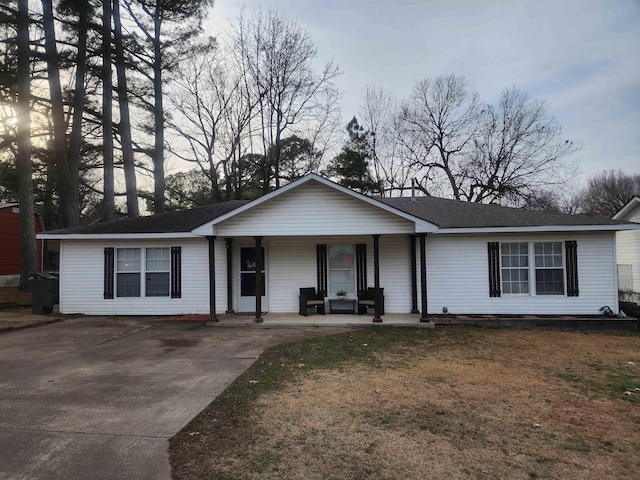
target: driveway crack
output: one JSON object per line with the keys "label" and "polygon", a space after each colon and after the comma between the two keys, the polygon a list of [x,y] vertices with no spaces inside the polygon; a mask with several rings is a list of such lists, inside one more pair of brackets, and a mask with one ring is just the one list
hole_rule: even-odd
{"label": "driveway crack", "polygon": [[121,332],[114,335],[110,338],[99,342],[96,344],[99,345],[109,342],[114,341],[118,339],[130,336],[141,332],[153,327],[153,325],[148,325],[129,331]]}
{"label": "driveway crack", "polygon": [[47,433],[70,434],[107,437],[118,437],[137,438],[160,439],[166,440],[170,438],[174,435],[150,435],[128,434],[109,433],[97,432],[90,432],[71,430],[43,429],[20,427],[15,427],[3,425],[0,425],[0,429],[16,431],[37,432]]}

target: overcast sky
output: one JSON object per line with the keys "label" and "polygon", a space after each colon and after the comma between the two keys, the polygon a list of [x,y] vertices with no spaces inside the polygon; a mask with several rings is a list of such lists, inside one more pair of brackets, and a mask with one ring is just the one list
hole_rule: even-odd
{"label": "overcast sky", "polygon": [[484,101],[494,101],[505,87],[516,86],[537,99],[547,100],[551,112],[560,120],[566,137],[582,145],[582,149],[570,157],[578,163],[582,180],[605,169],[621,169],[628,173],[640,173],[640,0],[492,0],[397,0],[393,1],[337,0],[218,0],[208,22],[208,33],[214,34],[237,17],[243,6],[250,12],[259,9],[273,8],[294,19],[311,34],[321,59],[336,61],[342,73],[337,82],[343,93],[342,114],[345,124],[356,112],[366,85],[379,85],[400,97],[406,96],[416,80],[453,73],[466,76],[472,90],[478,92]]}

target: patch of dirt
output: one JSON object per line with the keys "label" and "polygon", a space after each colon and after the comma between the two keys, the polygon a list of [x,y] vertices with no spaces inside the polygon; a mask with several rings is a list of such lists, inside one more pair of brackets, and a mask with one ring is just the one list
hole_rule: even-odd
{"label": "patch of dirt", "polygon": [[200,430],[186,433],[180,444],[171,445],[175,478],[296,479],[524,479],[528,478],[635,479],[640,465],[640,335],[522,330],[484,330],[473,336],[460,335],[464,328],[439,329],[434,335],[414,345],[376,351],[376,365],[362,362],[327,370],[312,370],[275,390],[262,393],[253,403],[240,411],[207,409],[199,421]]}
{"label": "patch of dirt", "polygon": [[[13,303],[19,306],[27,306],[31,305],[32,298],[31,297],[31,292],[27,292],[21,291],[16,287],[0,287],[0,307],[3,304]],[[0,308],[0,311],[6,311],[6,308]],[[11,308],[18,308],[16,307],[8,307]]]}

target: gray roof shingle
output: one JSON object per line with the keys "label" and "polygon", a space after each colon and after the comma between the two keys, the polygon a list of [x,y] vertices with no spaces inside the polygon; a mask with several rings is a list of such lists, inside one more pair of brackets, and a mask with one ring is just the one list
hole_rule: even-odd
{"label": "gray roof shingle", "polygon": [[197,227],[246,204],[249,200],[234,200],[232,201],[202,206],[187,210],[176,211],[144,217],[120,219],[110,222],[98,223],[90,225],[51,231],[47,234],[121,234],[144,233],[172,233],[189,232]]}
{"label": "gray roof shingle", "polygon": [[432,223],[441,228],[472,228],[495,227],[520,227],[543,226],[620,225],[626,223],[609,219],[579,215],[573,215],[514,208],[490,204],[482,204],[435,197],[417,197],[414,203],[407,197],[396,197],[392,198],[381,198],[380,201],[397,209]]}
{"label": "gray roof shingle", "polygon": [[[443,228],[531,227],[536,226],[602,226],[623,225],[627,222],[595,217],[554,213],[459,201],[435,197],[417,197],[413,203],[409,197],[377,198],[375,199],[389,206]],[[233,200],[184,210],[137,218],[131,218],[47,232],[49,234],[89,234],[186,233],[212,220],[247,204],[249,200]]]}

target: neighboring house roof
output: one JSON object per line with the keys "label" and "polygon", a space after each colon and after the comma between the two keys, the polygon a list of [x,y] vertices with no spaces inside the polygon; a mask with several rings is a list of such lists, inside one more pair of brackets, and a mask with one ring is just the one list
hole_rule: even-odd
{"label": "neighboring house roof", "polygon": [[618,220],[629,220],[629,218],[636,207],[640,207],[640,196],[636,195],[629,200],[621,209],[612,216],[613,219]]}
{"label": "neighboring house roof", "polygon": [[430,197],[416,197],[414,202],[408,197],[382,198],[380,201],[437,225],[441,228],[453,229],[460,228],[517,227],[554,226],[611,226],[624,224],[624,222],[581,215],[574,215],[507,207],[491,204],[483,204],[472,202],[467,202],[428,196]]}
{"label": "neighboring house roof", "polygon": [[406,197],[377,199],[360,194],[315,174],[310,174],[279,189],[252,201],[237,200],[145,217],[132,218],[47,232],[42,238],[138,238],[187,237],[213,235],[217,224],[282,195],[309,182],[317,182],[385,211],[414,222],[417,233],[453,233],[496,232],[580,230],[616,230],[637,229],[637,225],[626,222],[593,217],[553,213],[475,203],[432,197],[418,197],[413,201]]}
{"label": "neighboring house roof", "polygon": [[3,208],[18,206],[20,204],[16,203],[0,203],[0,209]]}

